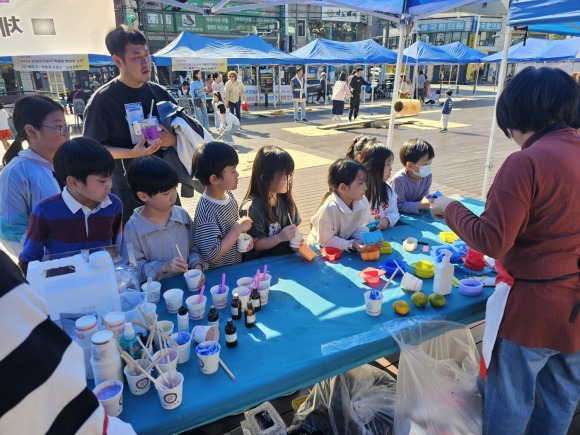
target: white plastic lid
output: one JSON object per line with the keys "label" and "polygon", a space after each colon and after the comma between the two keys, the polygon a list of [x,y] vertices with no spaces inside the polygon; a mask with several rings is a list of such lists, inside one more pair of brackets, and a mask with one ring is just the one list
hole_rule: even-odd
{"label": "white plastic lid", "polygon": [[82,330],[89,329],[97,325],[97,321],[95,316],[91,315],[81,317],[75,321],[75,326],[77,329]]}
{"label": "white plastic lid", "polygon": [[111,257],[109,253],[105,251],[99,251],[93,253],[89,255],[89,264],[93,265],[94,266],[100,266],[107,265],[112,263],[112,261]]}

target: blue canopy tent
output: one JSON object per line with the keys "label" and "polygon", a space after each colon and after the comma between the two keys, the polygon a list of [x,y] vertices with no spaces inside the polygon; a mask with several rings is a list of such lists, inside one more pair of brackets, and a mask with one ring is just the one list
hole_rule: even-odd
{"label": "blue canopy tent", "polygon": [[426,64],[442,64],[459,63],[459,58],[455,55],[439,47],[434,46],[423,41],[417,41],[402,52],[408,57],[410,61]]}
{"label": "blue canopy tent", "polygon": [[193,58],[197,57],[197,51],[206,47],[214,40],[187,32],[181,32],[181,34],[165,47],[160,50],[152,56],[152,60],[159,66],[171,66],[171,58],[175,57],[186,58]]}
{"label": "blue canopy tent", "polygon": [[397,57],[397,53],[382,46],[372,39],[368,39],[366,40],[353,42],[351,43],[356,49],[362,53],[365,58],[365,63],[372,64],[396,64]]}
{"label": "blue canopy tent", "polygon": [[205,47],[197,51],[198,58],[226,58],[230,64],[247,65],[260,65],[264,64],[287,65],[298,64],[302,61],[297,57],[279,50],[267,42],[257,35],[250,35],[241,39],[229,40],[213,40]]}
{"label": "blue canopy tent", "polygon": [[559,0],[511,0],[509,5],[508,26],[527,26],[529,30],[537,32],[549,33],[580,36],[580,6],[578,1],[572,0],[563,1]]}
{"label": "blue canopy tent", "polygon": [[301,48],[293,52],[293,56],[300,59],[302,63],[307,64],[329,65],[333,64],[337,65],[344,64],[361,64],[365,63],[365,55],[349,43],[327,40],[322,38],[318,38]]}
{"label": "blue canopy tent", "polygon": [[539,52],[536,61],[553,62],[571,60],[580,61],[580,37],[568,38],[570,39],[556,40],[552,41],[547,47]]}
{"label": "blue canopy tent", "polygon": [[479,63],[485,55],[481,52],[465,45],[460,42],[454,42],[438,47],[450,53],[453,56],[457,57],[462,64],[473,63]]}
{"label": "blue canopy tent", "polygon": [[[550,45],[550,41],[545,39],[528,38],[527,40],[514,45],[509,48],[507,62],[511,63],[524,62],[532,62],[536,60],[539,53]],[[490,63],[498,63],[502,61],[502,52],[499,52],[483,58],[481,62]]]}

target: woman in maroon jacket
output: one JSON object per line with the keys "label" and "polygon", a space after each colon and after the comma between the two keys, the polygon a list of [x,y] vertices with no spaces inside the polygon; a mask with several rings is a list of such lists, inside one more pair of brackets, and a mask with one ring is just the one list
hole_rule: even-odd
{"label": "woman in maroon jacket", "polygon": [[[490,359],[485,377],[477,382],[484,399],[483,434],[523,434],[527,429],[529,434],[566,434],[580,397],[580,260],[580,219],[577,201],[580,196],[580,133],[568,125],[573,120],[580,96],[580,89],[569,75],[558,69],[529,67],[518,73],[507,86],[498,101],[496,111],[498,126],[522,148],[508,157],[498,172],[488,194],[485,209],[479,218],[458,202],[442,196],[431,205],[434,217],[444,218],[449,227],[471,247],[499,261],[504,270],[505,296],[499,298],[500,284],[488,302],[486,335],[491,335]],[[487,334],[493,327],[491,312],[501,313],[504,309],[497,334]]]}

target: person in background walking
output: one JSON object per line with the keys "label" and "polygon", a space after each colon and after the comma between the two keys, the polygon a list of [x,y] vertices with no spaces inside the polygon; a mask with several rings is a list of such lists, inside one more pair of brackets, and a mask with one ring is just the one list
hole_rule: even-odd
{"label": "person in background walking", "polygon": [[243,94],[245,94],[246,90],[243,84],[238,81],[238,76],[237,72],[233,71],[228,71],[228,81],[225,85],[224,92],[225,90],[225,101],[226,107],[229,107],[231,113],[235,114],[240,122],[240,130],[242,129],[241,124],[241,105]]}
{"label": "person in background walking", "polygon": [[305,122],[308,122],[305,116],[306,108],[306,83],[303,75],[304,71],[303,67],[299,67],[296,71],[296,75],[291,81],[291,88],[293,99],[294,111],[293,109],[294,119],[295,123],[300,121],[298,117],[298,107],[300,104],[301,114],[301,120]]}
{"label": "person in background walking", "polygon": [[320,87],[318,91],[316,102],[320,105],[319,101],[321,97],[322,99],[322,104],[326,103],[326,97],[327,85],[326,74],[322,72],[320,82]]}
{"label": "person in background walking", "polygon": [[448,120],[452,110],[452,107],[453,103],[451,98],[452,92],[452,90],[447,90],[445,94],[446,98],[446,99],[443,106],[442,111],[441,123],[442,127],[440,130],[442,132],[446,132],[448,129]]}
{"label": "person in background walking", "polygon": [[342,122],[341,116],[343,115],[345,98],[352,95],[346,82],[347,76],[343,71],[333,87],[332,96],[333,108],[332,106],[333,121],[338,122]]}
{"label": "person in background walking", "polygon": [[3,107],[2,103],[0,103],[0,142],[2,142],[5,152],[9,147],[8,141],[7,139],[13,136],[13,134],[9,127],[8,121],[9,117],[7,111]]}
{"label": "person in background walking", "polygon": [[399,97],[401,99],[407,99],[409,94],[409,87],[405,76],[403,75],[402,75],[400,80]]}
{"label": "person in background walking", "polygon": [[349,117],[348,121],[351,122],[357,119],[360,105],[360,99],[362,86],[370,86],[372,85],[362,78],[363,67],[358,67],[350,78],[349,82],[349,86],[352,97],[350,103]]}
{"label": "person in background walking", "polygon": [[425,84],[426,80],[424,74],[425,73],[421,70],[417,79],[417,90],[418,98],[421,102],[423,105],[425,101]]}

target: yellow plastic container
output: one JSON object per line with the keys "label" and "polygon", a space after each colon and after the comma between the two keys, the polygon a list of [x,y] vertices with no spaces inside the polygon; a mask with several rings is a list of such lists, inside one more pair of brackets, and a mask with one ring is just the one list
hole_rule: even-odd
{"label": "yellow plastic container", "polygon": [[441,232],[440,231],[439,236],[445,243],[452,243],[459,238],[454,232]]}
{"label": "yellow plastic container", "polygon": [[434,264],[427,260],[422,260],[411,265],[414,267],[414,272],[417,277],[424,278],[431,278],[434,276],[435,266]]}
{"label": "yellow plastic container", "polygon": [[388,254],[392,253],[392,247],[390,243],[385,241],[382,245],[378,252],[381,254]]}
{"label": "yellow plastic container", "polygon": [[380,255],[379,250],[376,246],[372,246],[369,251],[360,253],[362,261],[363,260],[374,260],[378,259]]}

